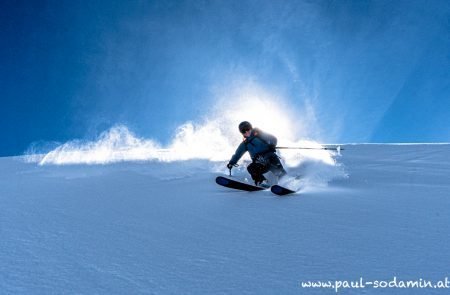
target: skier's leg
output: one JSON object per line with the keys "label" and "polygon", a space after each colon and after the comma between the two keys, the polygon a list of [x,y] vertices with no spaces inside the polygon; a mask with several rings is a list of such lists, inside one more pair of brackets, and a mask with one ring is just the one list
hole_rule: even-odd
{"label": "skier's leg", "polygon": [[282,165],[282,164],[278,156],[274,153],[269,157],[269,161],[270,165],[269,170],[280,179],[282,177],[287,174],[287,173]]}
{"label": "skier's leg", "polygon": [[260,184],[263,181],[267,179],[262,175],[268,171],[268,168],[263,165],[262,164],[253,162],[247,168],[247,169],[250,174],[256,185]]}

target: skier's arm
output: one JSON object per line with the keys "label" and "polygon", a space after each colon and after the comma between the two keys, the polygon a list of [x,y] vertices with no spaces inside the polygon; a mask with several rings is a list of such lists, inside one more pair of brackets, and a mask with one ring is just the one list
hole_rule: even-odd
{"label": "skier's arm", "polygon": [[260,132],[258,136],[264,141],[272,148],[275,148],[277,144],[277,138],[274,136],[268,133],[262,132]]}
{"label": "skier's arm", "polygon": [[237,164],[237,163],[239,160],[244,154],[247,151],[246,146],[244,142],[242,142],[238,147],[235,153],[232,157],[230,161],[229,160],[229,164],[233,165]]}

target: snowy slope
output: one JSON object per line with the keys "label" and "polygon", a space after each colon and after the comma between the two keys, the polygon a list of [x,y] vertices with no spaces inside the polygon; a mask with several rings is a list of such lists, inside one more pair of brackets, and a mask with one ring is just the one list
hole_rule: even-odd
{"label": "snowy slope", "polygon": [[[450,276],[450,214],[450,145],[347,145],[336,161],[342,165],[330,169],[321,164],[304,162],[295,172],[309,180],[298,195],[278,198],[269,192],[248,193],[228,190],[213,183],[220,163],[205,161],[182,161],[167,163],[153,161],[99,165],[40,166],[35,163],[27,163],[21,158],[0,158],[0,293],[46,294],[50,293],[153,294],[292,294],[315,293],[334,294],[333,290],[322,289],[314,290],[301,288],[300,282],[310,280],[389,280],[393,278],[441,280]],[[379,289],[342,290],[346,294],[444,294],[449,290]]]}

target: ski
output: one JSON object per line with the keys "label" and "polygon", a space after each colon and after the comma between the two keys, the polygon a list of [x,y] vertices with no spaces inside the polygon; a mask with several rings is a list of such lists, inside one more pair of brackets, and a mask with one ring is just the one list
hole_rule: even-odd
{"label": "ski", "polygon": [[279,185],[273,185],[271,188],[271,192],[277,195],[281,195],[279,196],[291,194],[296,192],[296,191],[288,189],[288,188],[283,187]]}
{"label": "ski", "polygon": [[256,191],[265,190],[266,188],[261,187],[242,182],[225,177],[221,176],[217,176],[219,177],[216,177],[216,183],[222,186],[234,189],[246,191]]}

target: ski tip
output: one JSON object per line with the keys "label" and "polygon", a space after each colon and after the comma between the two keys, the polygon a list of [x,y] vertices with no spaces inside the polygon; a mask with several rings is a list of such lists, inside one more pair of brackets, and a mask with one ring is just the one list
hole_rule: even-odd
{"label": "ski tip", "polygon": [[216,177],[216,182],[217,184],[225,186],[229,184],[231,182],[226,178],[221,176],[217,176],[219,177]]}
{"label": "ski tip", "polygon": [[271,192],[273,193],[281,196],[290,194],[295,193],[295,191],[288,189],[278,185],[275,185],[271,187]]}
{"label": "ski tip", "polygon": [[271,190],[273,193],[278,194],[282,193],[283,189],[282,187],[278,186],[273,186],[272,185]]}

